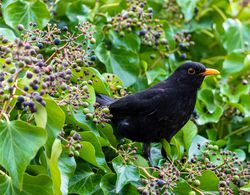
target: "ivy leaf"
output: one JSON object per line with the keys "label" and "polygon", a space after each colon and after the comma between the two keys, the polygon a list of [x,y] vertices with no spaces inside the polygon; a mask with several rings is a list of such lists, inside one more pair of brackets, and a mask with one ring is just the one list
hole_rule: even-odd
{"label": "ivy leaf", "polygon": [[77,194],[93,194],[99,191],[100,190],[100,186],[99,186],[102,176],[98,173],[94,173],[90,167],[89,164],[83,163],[81,164],[79,164],[74,175],[70,180],[69,185],[69,193],[72,194],[72,193]]}
{"label": "ivy leaf", "polygon": [[199,0],[177,0],[178,5],[180,6],[183,13],[186,21],[187,21],[191,20],[194,14],[195,7],[198,1]]}
{"label": "ivy leaf", "polygon": [[35,105],[37,110],[34,114],[36,125],[39,127],[45,128],[47,123],[47,113],[46,108],[39,103],[35,102]]}
{"label": "ivy leaf", "polygon": [[0,175],[0,194],[17,194],[22,195],[35,194],[38,192],[43,195],[49,195],[53,194],[52,186],[52,182],[49,176],[45,175],[41,175],[33,176],[26,174],[24,174],[24,179],[23,188],[21,192],[19,189],[12,185],[11,179],[7,177],[3,176]]}
{"label": "ivy leaf", "polygon": [[[111,95],[111,94],[108,83],[106,81],[104,77],[100,74],[98,70],[92,67],[86,67],[88,68],[83,68],[83,71],[87,71],[90,73],[87,75],[84,74],[84,79],[87,80],[92,79],[93,81],[93,87],[97,93],[105,94],[107,95]],[[92,78],[94,77],[92,77],[94,74],[95,78],[93,80]]]}
{"label": "ivy leaf", "polygon": [[21,121],[12,121],[10,122],[1,122],[0,125],[0,163],[9,173],[13,181],[14,185],[15,185],[22,189],[23,177],[24,172],[26,168],[30,162],[35,156],[40,147],[41,147],[45,144],[47,136],[45,130],[39,127],[33,126],[25,122]]}
{"label": "ivy leaf", "polygon": [[51,176],[53,183],[53,188],[54,194],[60,195],[62,194],[61,187],[61,177],[59,167],[59,158],[62,152],[62,148],[61,141],[58,139],[56,139],[53,144],[52,148],[51,157],[49,160],[49,164],[50,168]]}
{"label": "ivy leaf", "polygon": [[127,33],[123,36],[125,37],[120,37],[118,33],[114,32],[113,30],[109,30],[109,31],[108,35],[110,40],[112,43],[112,45],[118,49],[125,49],[129,51],[136,52],[138,52],[140,48],[140,38],[134,34],[130,33]]}
{"label": "ivy leaf", "polygon": [[199,176],[196,178],[200,181],[200,185],[199,188],[203,191],[212,193],[216,193],[218,191],[219,179],[214,172],[210,170],[205,170],[207,171],[203,171],[201,176]]}
{"label": "ivy leaf", "polygon": [[47,119],[46,129],[48,133],[48,138],[46,144],[46,151],[49,156],[51,151],[52,145],[54,141],[63,127],[65,122],[65,115],[63,111],[57,104],[54,100],[47,98],[44,100],[46,101],[46,105]]}
{"label": "ivy leaf", "polygon": [[140,175],[139,170],[136,166],[130,165],[125,165],[121,156],[117,156],[112,162],[113,167],[115,170],[117,174],[116,187],[116,193],[120,192],[125,185],[131,182],[135,182],[139,180],[140,179]]}
{"label": "ivy leaf", "polygon": [[208,142],[210,141],[205,138],[199,135],[196,135],[193,140],[189,148],[188,154],[188,158],[190,161],[192,157],[193,158],[194,155],[199,156],[197,155],[201,155],[201,150],[198,150],[197,145],[198,144],[200,144],[201,147],[204,147],[207,142]]}
{"label": "ivy leaf", "polygon": [[0,30],[1,34],[0,32],[1,35],[9,40],[14,41],[14,40],[16,37],[15,33],[3,22],[0,21]]}
{"label": "ivy leaf", "polygon": [[50,14],[47,7],[45,3],[40,0],[26,1],[17,0],[7,5],[3,14],[5,22],[10,26],[15,29],[16,29],[18,24],[22,24],[28,29],[30,28],[29,23],[30,22],[35,22],[40,29],[44,27],[47,24],[50,19]]}
{"label": "ivy leaf", "polygon": [[116,174],[112,173],[108,173],[101,178],[100,186],[103,191],[104,195],[115,195],[116,193],[115,189],[116,179]]}
{"label": "ivy leaf", "polygon": [[[83,141],[87,141],[83,143],[87,144],[86,143],[86,142],[90,142],[94,148],[91,149],[91,153],[93,156],[93,151],[94,153],[96,162],[97,162],[98,167],[100,167],[107,171],[110,171],[110,169],[107,164],[105,158],[104,154],[103,153],[101,145],[99,141],[94,133],[89,131],[84,131],[86,132],[82,132],[78,133],[81,135]],[[80,156],[83,157],[84,150],[88,148],[81,147],[83,148],[80,151]],[[85,160],[89,158],[87,157],[86,157]],[[91,148],[90,145],[88,146]]]}
{"label": "ivy leaf", "polygon": [[112,48],[114,49],[109,50],[106,48],[105,43],[100,43],[96,49],[96,54],[100,61],[105,64],[107,71],[111,73],[117,74],[121,80],[122,80],[125,87],[127,87],[135,83],[138,75],[139,73],[139,56],[135,53],[128,50],[122,49],[118,49]]}
{"label": "ivy leaf", "polygon": [[189,195],[189,192],[192,191],[192,190],[189,184],[185,180],[181,178],[177,183],[176,187],[174,189],[174,191],[173,189],[175,195]]}
{"label": "ivy leaf", "polygon": [[225,32],[223,35],[223,40],[222,38],[223,46],[227,51],[228,53],[232,53],[233,51],[240,50],[244,50],[245,44],[250,44],[250,27],[249,23],[248,25],[242,24],[238,19],[232,20],[234,19],[228,19],[223,23],[223,27],[225,31]]}

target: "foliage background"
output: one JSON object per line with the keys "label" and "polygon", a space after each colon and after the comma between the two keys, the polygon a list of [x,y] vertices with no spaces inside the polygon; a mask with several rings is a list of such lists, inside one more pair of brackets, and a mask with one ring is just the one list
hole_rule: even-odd
{"label": "foliage background", "polygon": [[[59,89],[57,96],[49,94],[44,98],[46,108],[36,102],[36,110],[34,114],[29,112],[25,113],[17,111],[16,99],[22,92],[18,90],[6,101],[1,93],[0,109],[5,111],[4,102],[9,101],[10,110],[6,109],[6,115],[0,115],[2,121],[0,125],[0,194],[33,194],[38,191],[42,194],[138,194],[138,188],[145,186],[141,178],[145,177],[148,182],[156,181],[149,174],[159,178],[159,171],[150,170],[147,160],[141,156],[141,143],[132,143],[127,140],[117,147],[118,141],[113,134],[113,128],[104,121],[95,124],[91,118],[105,111],[94,109],[95,92],[102,93],[115,97],[123,96],[128,92],[134,92],[142,90],[164,79],[177,67],[186,60],[198,61],[209,67],[215,68],[221,71],[221,76],[207,78],[199,91],[195,116],[175,137],[170,143],[163,142],[164,148],[170,158],[176,163],[186,155],[190,161],[195,153],[198,157],[202,152],[196,148],[198,143],[203,147],[207,141],[223,150],[229,150],[236,153],[238,160],[245,161],[249,158],[250,146],[250,91],[249,87],[250,71],[250,8],[248,0],[237,1],[231,0],[197,0],[193,1],[189,0],[148,0],[143,9],[145,13],[152,13],[156,23],[149,20],[141,21],[147,25],[160,30],[153,31],[153,38],[144,39],[143,24],[139,26],[123,26],[121,30],[112,18],[122,16],[125,22],[129,18],[135,18],[140,22],[141,18],[127,13],[131,10],[130,4],[123,0],[96,1],[74,0],[42,1],[38,0],[6,0],[1,3],[0,28],[0,33],[11,42],[18,37],[23,38],[21,26],[28,30],[32,29],[30,22],[35,22],[38,29],[48,32],[47,23],[58,24],[59,28],[67,27],[69,32],[74,32],[77,25],[87,21],[92,24],[89,31],[96,32],[87,42],[95,53],[85,56],[88,62],[83,62],[78,73],[73,70],[74,76],[68,85],[78,87],[79,82],[75,79],[81,76],[81,82],[92,80],[92,85],[86,84],[89,95],[86,101],[89,106],[88,111],[80,103],[78,107],[68,104],[61,105],[60,100],[66,97],[70,90],[63,94]],[[179,181],[173,181],[176,185],[166,189],[159,185],[153,188],[178,194],[196,193],[201,194],[218,194],[220,190],[218,175],[205,171],[200,173],[190,172],[202,183],[196,186],[185,177]],[[46,44],[37,52],[43,54],[46,64],[52,66],[56,64],[55,59],[59,56],[68,40],[59,34],[60,41],[57,45],[54,39],[50,44]],[[152,151],[155,165],[163,167],[164,158],[160,153],[161,143],[153,144]],[[80,136],[81,150],[73,152],[76,142],[72,150],[67,147],[67,138],[76,134]],[[249,191],[249,181],[244,180],[243,185],[231,186],[235,194],[245,191]],[[17,78],[19,86],[25,82],[25,72],[33,68],[22,70]],[[39,39],[26,39],[31,45],[39,46]],[[211,157],[208,159],[219,166],[224,163]],[[0,65],[3,66],[7,61],[1,52]],[[185,163],[178,167],[180,171],[187,169]],[[208,186],[203,184],[212,181],[214,185]],[[160,31],[160,42],[155,36]],[[109,79],[112,75],[106,73],[114,73],[114,80]],[[90,72],[90,76],[83,74],[86,70]],[[54,46],[60,48],[56,54]],[[9,45],[2,41],[1,46]],[[63,128],[65,135],[60,134]],[[0,66],[0,71],[6,71]],[[216,156],[221,157],[219,151]],[[77,57],[71,59],[77,61]],[[136,146],[136,154],[133,150]]]}

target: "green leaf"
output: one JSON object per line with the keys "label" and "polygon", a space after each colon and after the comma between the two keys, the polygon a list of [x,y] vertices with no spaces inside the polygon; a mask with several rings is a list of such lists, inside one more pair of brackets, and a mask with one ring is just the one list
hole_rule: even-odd
{"label": "green leaf", "polygon": [[50,14],[47,7],[45,3],[39,0],[28,1],[24,1],[18,0],[7,5],[3,14],[5,22],[10,26],[15,29],[17,29],[17,24],[22,24],[28,29],[30,28],[29,23],[30,22],[35,22],[39,28],[43,28],[48,22],[50,19]]}
{"label": "green leaf", "polygon": [[199,135],[196,135],[193,140],[189,148],[188,154],[188,158],[190,161],[191,157],[192,159],[194,155],[199,156],[197,155],[201,155],[201,149],[200,151],[197,147],[197,144],[200,144],[201,146],[201,147],[205,145],[205,144],[210,141],[205,138]]}
{"label": "green leaf", "polygon": [[248,182],[248,184],[244,186],[243,186],[240,188],[241,190],[246,192],[250,192],[250,182]]}
{"label": "green leaf", "polygon": [[[87,131],[91,131],[95,133],[95,134],[99,134],[93,122],[91,121],[86,120],[86,117],[84,113],[83,112],[83,108],[80,108],[76,110],[72,107],[69,107],[70,113],[70,114],[65,116],[67,116],[67,124],[71,124],[76,125]],[[90,107],[90,110],[93,109],[93,105],[91,109]],[[65,111],[67,114],[66,108]]]}
{"label": "green leaf", "polygon": [[240,53],[232,53],[227,56],[226,57],[226,58],[223,63],[223,70],[222,70],[224,74],[236,74],[244,68],[244,57],[246,56]]}
{"label": "green leaf", "polygon": [[[84,131],[86,132],[82,132],[78,133],[81,135],[83,141],[87,141],[84,143],[86,144],[86,142],[89,142],[93,145],[94,149],[93,151],[93,148],[89,146],[91,149],[91,151],[92,156],[94,151],[95,158],[98,166],[98,167],[102,168],[107,171],[110,171],[110,169],[107,164],[105,158],[104,154],[103,153],[101,145],[99,141],[94,133],[89,131]],[[83,153],[86,148],[82,147],[82,149],[80,151],[80,156],[83,157]],[[89,158],[87,157],[85,157],[85,160]]]}
{"label": "green leaf", "polygon": [[196,120],[197,124],[201,125],[212,122],[215,123],[216,123],[220,120],[220,116],[221,117],[223,113],[223,109],[218,104],[214,112],[212,113],[211,113],[204,111],[202,107],[200,102],[197,102],[196,106],[197,112],[199,116],[198,120],[197,118]]}
{"label": "green leaf", "polygon": [[70,157],[68,156],[68,152],[64,151],[61,155],[59,159],[59,168],[61,176],[61,188],[62,194],[68,194],[68,186],[70,178],[73,176],[76,168],[76,165],[75,158]]}
{"label": "green leaf", "polygon": [[9,40],[14,41],[14,40],[16,37],[15,33],[3,22],[0,21],[0,33],[1,35]]}
{"label": "green leaf", "polygon": [[120,192],[125,185],[131,182],[135,182],[139,180],[140,178],[139,169],[136,167],[132,165],[127,165],[123,163],[123,160],[121,156],[117,156],[116,158],[112,160],[112,164],[117,174],[116,187],[116,193]]}
{"label": "green leaf", "polygon": [[138,54],[135,53],[128,50],[122,49],[117,49],[113,48],[110,50],[106,49],[105,43],[100,43],[96,49],[96,54],[100,61],[105,64],[107,71],[112,73],[117,74],[122,81],[124,86],[127,87],[135,83],[136,80],[139,73],[139,58]]}
{"label": "green leaf", "polygon": [[177,0],[178,5],[180,6],[183,13],[186,21],[187,21],[191,20],[194,14],[195,7],[198,1],[199,0]]}
{"label": "green leaf", "polygon": [[52,149],[51,158],[49,159],[49,163],[51,176],[53,183],[53,188],[54,194],[59,195],[63,194],[62,193],[61,188],[61,177],[59,167],[59,158],[62,152],[62,148],[61,141],[58,139],[56,139],[53,144]]}
{"label": "green leaf", "polygon": [[173,191],[175,195],[189,195],[189,192],[193,190],[191,189],[190,185],[183,179],[181,177],[179,181],[178,181],[176,186]]}
{"label": "green leaf", "polygon": [[115,187],[116,183],[116,174],[112,173],[108,173],[101,178],[100,186],[103,191],[104,195],[115,195],[116,193],[115,189],[116,185]]}
{"label": "green leaf", "polygon": [[58,106],[54,100],[46,98],[45,101],[46,101],[46,105],[47,119],[46,129],[48,133],[48,138],[46,144],[46,151],[49,157],[51,151],[52,145],[54,141],[63,127],[65,122],[65,115],[62,109]]}
{"label": "green leaf", "polygon": [[21,189],[22,189],[23,175],[26,168],[30,162],[35,156],[40,147],[41,147],[45,144],[47,136],[45,130],[39,127],[36,127],[22,121],[11,121],[10,123],[6,122],[0,122],[0,163],[9,173],[12,179],[13,183]]}
{"label": "green leaf", "polygon": [[229,85],[225,85],[220,88],[221,89],[221,93],[228,97],[230,102],[234,103],[238,103],[240,96],[244,94],[247,94],[249,89],[248,85],[244,85],[240,84],[242,85],[237,85],[236,87],[232,89]]}
{"label": "green leaf", "polygon": [[228,51],[226,52],[230,53],[237,50],[244,50],[245,45],[246,43],[250,44],[250,26],[249,24],[245,25],[246,24],[241,23],[241,21],[237,19],[227,19],[223,24],[223,25],[225,32],[222,37],[223,47]]}
{"label": "green leaf", "polygon": [[183,137],[185,148],[186,149],[188,150],[192,142],[194,137],[197,135],[198,131],[197,126],[193,123],[195,122],[189,121],[188,122],[181,130],[182,133],[183,131]]}
{"label": "green leaf", "polygon": [[240,149],[234,149],[233,152],[235,152],[237,156],[239,161],[244,161],[246,158],[246,152],[245,154],[244,150]]}
{"label": "green leaf", "polygon": [[96,159],[95,153],[95,149],[93,145],[90,142],[84,141],[81,142],[82,148],[79,152],[80,155],[79,155],[81,158],[95,166],[102,168],[97,162]]}
{"label": "green leaf", "polygon": [[108,36],[114,47],[118,49],[123,49],[134,52],[135,53],[139,51],[140,49],[140,38],[136,35],[132,33],[127,33],[126,31],[124,37],[120,37],[118,33],[114,32],[113,30],[109,30]]}
{"label": "green leaf", "polygon": [[37,110],[34,114],[36,125],[39,127],[45,128],[47,123],[47,112],[44,106],[43,106],[39,103],[35,102],[35,105]]}
{"label": "green leaf", "polygon": [[151,70],[146,72],[147,79],[148,81],[148,85],[152,84],[155,80],[162,76],[163,77],[165,78],[166,76],[166,72],[163,68],[159,67],[157,67]]}
{"label": "green leaf", "polygon": [[207,110],[211,113],[213,113],[215,111],[216,107],[215,103],[214,102],[214,97],[213,93],[211,89],[206,88],[201,90],[200,91],[198,95],[199,100],[201,100],[206,106]]}
{"label": "green leaf", "polygon": [[214,193],[218,191],[219,179],[214,172],[210,170],[205,170],[207,171],[203,171],[201,176],[199,176],[196,178],[200,181],[200,185],[199,187],[202,191],[206,191],[211,193],[212,192]]}
{"label": "green leaf", "polygon": [[[88,68],[83,68],[83,71],[87,71],[90,73],[87,75],[84,74],[84,79],[87,80],[92,79],[93,81],[93,87],[97,93],[105,94],[107,95],[111,95],[111,94],[108,83],[106,81],[104,77],[100,74],[98,70],[92,67],[86,67]],[[92,75],[95,75],[94,79],[93,79]]]}
{"label": "green leaf", "polygon": [[77,168],[76,172],[72,178],[70,179],[69,186],[69,193],[72,194],[72,193],[77,194],[93,194],[99,191],[100,187],[100,181],[102,177],[98,171],[98,173],[94,173],[88,164],[84,163],[81,163]]}
{"label": "green leaf", "polygon": [[49,176],[45,175],[42,175],[32,176],[25,173],[24,175],[23,182],[24,180],[22,192],[14,186],[12,185],[11,178],[10,178],[0,175],[0,194],[13,195],[11,194],[26,195],[35,194],[38,192],[42,195],[49,195],[53,194],[52,186],[52,182]]}
{"label": "green leaf", "polygon": [[113,133],[113,129],[111,125],[109,124],[105,124],[105,126],[99,125],[97,125],[97,127],[99,131],[101,136],[105,138],[105,139],[109,141],[109,142],[112,146],[116,147],[118,143],[118,141]]}

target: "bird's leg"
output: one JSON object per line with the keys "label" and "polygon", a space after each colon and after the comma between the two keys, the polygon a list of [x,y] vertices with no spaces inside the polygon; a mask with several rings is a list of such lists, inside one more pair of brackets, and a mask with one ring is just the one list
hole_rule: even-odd
{"label": "bird's leg", "polygon": [[150,145],[150,143],[144,143],[143,146],[143,156],[148,159],[150,166],[154,167],[152,166],[154,166],[153,163],[152,158],[151,160],[151,155],[150,148],[151,150]]}

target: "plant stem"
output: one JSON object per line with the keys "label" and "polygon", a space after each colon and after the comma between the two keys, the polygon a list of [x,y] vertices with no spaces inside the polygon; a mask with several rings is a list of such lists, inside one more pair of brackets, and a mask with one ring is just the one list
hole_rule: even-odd
{"label": "plant stem", "polygon": [[52,60],[54,56],[55,57],[58,53],[58,52],[66,47],[69,43],[68,41],[67,43],[64,43],[66,44],[56,50],[45,62],[46,64]]}

